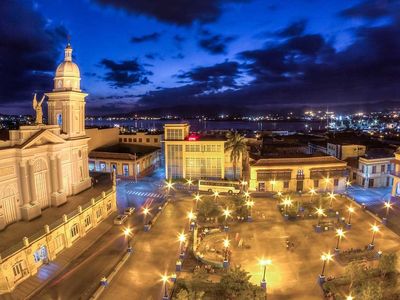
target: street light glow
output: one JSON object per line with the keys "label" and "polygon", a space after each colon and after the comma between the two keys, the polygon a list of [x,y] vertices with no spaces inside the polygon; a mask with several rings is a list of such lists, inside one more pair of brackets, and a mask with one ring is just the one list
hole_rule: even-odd
{"label": "street light glow", "polygon": [[192,212],[194,211],[190,211],[189,213],[188,211],[187,217],[190,221],[196,218],[196,215]]}
{"label": "street light glow", "polygon": [[327,253],[323,253],[321,256],[321,260],[325,262],[326,261],[328,262],[333,260],[333,255],[329,252]]}
{"label": "street light glow", "polygon": [[393,204],[391,203],[389,202],[391,201],[388,201],[384,203],[384,207],[388,209],[391,209]]}
{"label": "street light glow", "polygon": [[313,195],[317,194],[316,193],[315,189],[313,188],[310,189],[310,194]]}
{"label": "street light glow", "polygon": [[200,194],[196,194],[195,196],[195,200],[198,201],[202,200],[201,199],[201,198]]}
{"label": "street light glow", "polygon": [[259,262],[260,265],[263,266],[271,265],[272,264],[272,260],[270,259],[260,259]]}
{"label": "street light glow", "polygon": [[214,191],[213,195],[214,195],[215,198],[219,196],[219,192],[218,191]]}
{"label": "street light glow", "polygon": [[325,216],[324,209],[320,207],[318,208],[316,208],[316,214],[319,216]]}
{"label": "street light glow", "polygon": [[249,207],[253,207],[254,205],[254,201],[250,200],[246,201],[245,204]]}
{"label": "street light glow", "polygon": [[179,242],[182,243],[186,241],[186,235],[182,232],[183,233],[179,233],[178,238]]}
{"label": "street light glow", "polygon": [[375,224],[371,226],[371,231],[375,233],[378,232],[379,232],[379,226],[378,226]]}
{"label": "street light glow", "polygon": [[161,276],[161,280],[164,284],[169,280],[169,276],[168,276],[164,274],[162,275]]}
{"label": "street light glow", "polygon": [[170,190],[172,187],[173,189],[173,183],[170,181],[169,181],[165,183],[167,189]]}
{"label": "street light glow", "polygon": [[350,206],[349,208],[348,206],[348,212],[350,213],[354,213],[355,210],[354,207]]}
{"label": "street light glow", "polygon": [[331,200],[336,198],[336,195],[332,192],[333,193],[329,193],[329,197]]}
{"label": "street light glow", "polygon": [[130,236],[132,232],[132,229],[128,227],[124,229],[123,232],[125,236],[126,237]]}
{"label": "street light glow", "polygon": [[190,178],[189,180],[188,178],[187,183],[189,186],[193,184],[193,182]]}
{"label": "street light glow", "polygon": [[336,237],[337,235],[340,239],[341,238],[345,236],[345,231],[344,233],[343,229],[340,228],[336,230]]}
{"label": "street light glow", "polygon": [[248,198],[250,197],[250,193],[246,191],[244,194],[245,197]]}
{"label": "street light glow", "polygon": [[146,216],[149,212],[149,208],[148,207],[144,207],[143,210],[143,214]]}
{"label": "street light glow", "polygon": [[349,295],[347,297],[346,295],[346,300],[352,300],[355,298],[353,296]]}
{"label": "street light glow", "polygon": [[226,220],[229,216],[230,218],[231,212],[231,210],[230,210],[227,208],[223,210],[223,217],[224,215]]}
{"label": "street light glow", "polygon": [[230,240],[227,238],[223,240],[223,244],[224,248],[228,248],[230,244]]}

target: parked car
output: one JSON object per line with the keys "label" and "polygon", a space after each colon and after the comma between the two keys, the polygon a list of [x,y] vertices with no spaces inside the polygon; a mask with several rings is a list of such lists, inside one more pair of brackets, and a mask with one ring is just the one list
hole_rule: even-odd
{"label": "parked car", "polygon": [[135,210],[135,208],[133,207],[128,207],[124,210],[124,214],[129,216],[133,214]]}
{"label": "parked car", "polygon": [[121,225],[127,221],[128,217],[127,215],[123,214],[123,215],[121,214],[117,216],[114,220],[114,224],[117,225]]}

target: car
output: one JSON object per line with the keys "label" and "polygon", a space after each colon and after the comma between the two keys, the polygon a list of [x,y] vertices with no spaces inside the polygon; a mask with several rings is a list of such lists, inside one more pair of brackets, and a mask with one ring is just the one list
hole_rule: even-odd
{"label": "car", "polygon": [[114,220],[114,224],[117,225],[121,225],[127,221],[128,217],[128,216],[124,214],[121,214],[117,216],[116,217]]}
{"label": "car", "polygon": [[128,207],[124,210],[124,214],[129,216],[133,214],[135,210],[135,208],[133,207]]}

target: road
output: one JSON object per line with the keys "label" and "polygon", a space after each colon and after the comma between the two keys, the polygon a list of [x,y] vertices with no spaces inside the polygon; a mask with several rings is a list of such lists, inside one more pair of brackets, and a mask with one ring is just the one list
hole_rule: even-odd
{"label": "road", "polygon": [[[126,251],[127,245],[125,238],[122,233],[123,227],[128,226],[134,229],[134,239],[137,240],[138,246],[148,243],[146,235],[148,233],[143,232],[143,217],[140,213],[142,206],[147,206],[151,208],[151,212],[155,213],[160,205],[165,199],[165,193],[163,186],[162,172],[155,172],[152,176],[136,181],[138,182],[118,180],[117,191],[118,210],[121,211],[128,206],[134,206],[136,209],[136,213],[130,217],[127,223],[122,226],[114,226],[101,237],[97,242],[78,257],[58,276],[52,280],[37,294],[31,299],[88,299],[93,292],[97,287],[102,276],[109,273],[114,267]],[[175,225],[177,218],[171,218],[171,225]],[[155,239],[159,238],[152,231],[151,236]],[[141,243],[142,236],[146,239]],[[165,211],[171,213],[170,208]],[[112,220],[107,220],[107,222],[112,222]],[[161,236],[164,234],[157,232]]]}
{"label": "road", "polygon": [[162,291],[161,274],[167,273],[169,274],[175,271],[175,263],[178,256],[178,251],[179,245],[177,241],[177,236],[178,232],[182,231],[187,224],[186,213],[191,209],[193,202],[190,197],[182,197],[180,194],[180,200],[176,202],[172,202],[167,207],[151,231],[141,235],[134,247],[134,252],[128,261],[115,277],[100,299],[144,299],[148,300],[155,299],[161,299]]}

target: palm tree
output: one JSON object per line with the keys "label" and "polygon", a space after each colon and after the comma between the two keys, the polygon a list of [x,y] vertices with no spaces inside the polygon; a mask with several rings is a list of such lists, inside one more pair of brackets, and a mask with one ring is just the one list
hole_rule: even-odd
{"label": "palm tree", "polygon": [[236,179],[237,163],[241,156],[242,158],[246,156],[247,156],[247,148],[246,141],[245,137],[240,134],[236,131],[229,131],[226,136],[228,140],[225,146],[225,151],[231,151],[230,156],[231,161],[233,164],[233,171],[234,179]]}

